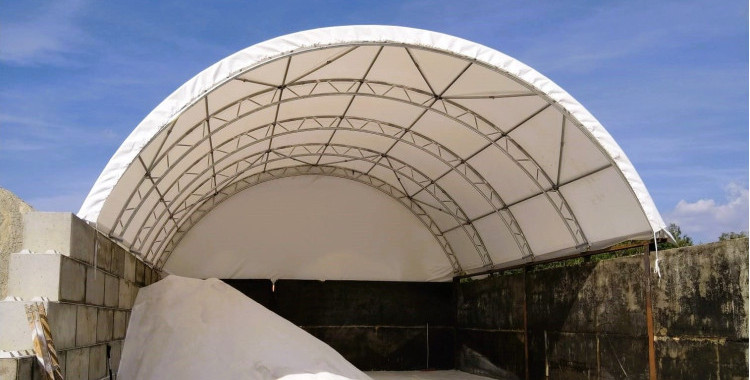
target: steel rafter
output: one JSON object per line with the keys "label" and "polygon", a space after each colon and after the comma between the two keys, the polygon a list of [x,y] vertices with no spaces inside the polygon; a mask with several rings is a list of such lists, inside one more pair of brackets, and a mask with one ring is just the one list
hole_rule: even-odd
{"label": "steel rafter", "polygon": [[405,207],[410,210],[431,233],[445,254],[451,265],[454,274],[464,273],[448,240],[442,233],[434,221],[418,202],[410,198],[398,189],[383,181],[359,171],[351,169],[324,165],[302,165],[290,167],[279,168],[255,174],[237,181],[225,187],[203,203],[179,228],[169,241],[158,262],[161,266],[166,262],[174,249],[189,230],[203,218],[212,209],[233,196],[251,187],[267,181],[284,178],[309,175],[328,176],[352,180],[369,186],[378,190],[395,199]]}
{"label": "steel rafter", "polygon": [[[490,142],[481,151],[492,145],[501,150],[520,167],[554,206],[576,242],[586,241],[585,237],[566,201],[557,190],[559,184],[555,184],[536,162],[511,138],[504,132],[478,114],[454,102],[449,98],[435,98],[435,95],[416,89],[384,82],[342,78],[338,79],[307,81],[291,81],[284,87],[290,89],[289,94],[294,94],[286,98],[273,96],[270,103],[260,101],[263,95],[270,91],[277,91],[279,88],[271,88],[254,93],[222,108],[207,116],[207,120],[215,119],[223,123],[216,128],[210,128],[209,136],[203,136],[212,144],[211,137],[232,122],[266,107],[279,107],[281,103],[302,98],[337,95],[378,97],[403,102],[435,112],[477,132]],[[144,195],[139,192],[145,176],[128,198],[117,219],[117,224],[113,235],[121,236],[129,228],[136,210],[140,209],[152,190],[158,186],[158,181],[177,163],[195,148],[196,143],[174,161],[167,164],[167,171],[161,174]],[[154,159],[148,167],[153,169],[162,160],[169,159],[167,154],[158,154],[170,151],[172,147],[179,145],[181,138],[177,138],[166,150],[161,146]],[[245,101],[258,106],[240,115],[240,106]],[[226,115],[235,105],[237,110],[231,118]],[[529,93],[521,93],[502,96],[529,96],[534,95]],[[122,224],[122,217],[126,212],[130,212],[130,217]],[[199,123],[182,134],[187,135],[200,125]],[[432,107],[433,102],[441,104],[443,109]],[[487,98],[502,97],[499,95],[488,95]],[[138,205],[131,205],[133,199],[137,199]],[[514,148],[515,155],[510,152],[510,147]],[[278,123],[273,123],[270,127],[275,128]],[[166,138],[160,142],[163,146]],[[166,200],[163,204],[169,208]],[[470,166],[464,163],[468,170]],[[340,122],[346,118],[339,118]],[[307,92],[301,90],[307,88]]]}
{"label": "steel rafter", "polygon": [[[273,162],[293,157],[308,157],[317,155],[322,151],[332,150],[325,155],[370,162],[377,157],[382,157],[377,152],[365,150],[361,148],[342,145],[332,145],[326,148],[321,144],[311,144],[304,146],[298,145],[278,148],[272,152],[277,157],[267,162]],[[482,253],[486,249],[478,238],[478,234],[473,225],[464,224],[468,218],[465,213],[446,191],[438,186],[426,190],[436,202],[440,210],[455,219],[457,224],[461,226],[468,238],[474,242],[477,251],[482,259]],[[173,213],[181,219],[185,218],[183,214],[193,209],[211,196],[211,191],[201,195],[193,193],[184,197],[180,202],[174,201],[179,204]],[[420,187],[429,182],[428,178],[418,170],[407,165],[397,159],[392,159],[400,164],[397,174],[409,180],[417,186]],[[261,158],[271,156],[263,152],[246,157],[241,157],[237,160],[246,160],[256,156],[253,166],[237,173],[232,177],[227,176],[225,181],[219,184],[220,188],[229,184],[247,171],[266,164]],[[208,178],[204,178],[202,183],[195,184],[201,176],[196,176],[188,186],[195,188],[199,188],[207,182]],[[154,239],[146,250],[148,259],[152,259],[152,254],[158,253],[160,249],[153,250]],[[230,162],[220,172],[231,167],[234,163]],[[190,197],[196,198],[191,204],[186,203]],[[145,230],[148,235],[154,230]],[[157,221],[165,215],[163,211]],[[378,164],[386,168],[385,164]],[[143,241],[149,241],[145,237]]]}
{"label": "steel rafter", "polygon": [[[252,160],[254,165],[236,173],[235,177],[229,177],[219,184],[219,192],[225,187],[230,185],[248,171],[269,163],[293,157],[314,157],[322,151],[326,151],[326,156],[331,156],[364,161],[371,163],[374,158],[381,157],[380,153],[362,148],[343,145],[331,145],[327,148],[321,144],[307,144],[275,148],[271,151],[276,157],[267,161],[261,161],[262,158],[272,156],[264,152],[256,153],[248,157],[239,157],[236,161],[247,160]],[[468,218],[465,213],[446,191],[438,186],[433,186],[426,190],[438,204],[442,206],[441,211],[454,218],[474,244],[478,254],[483,259],[481,252],[486,251],[486,249],[478,238],[478,233],[472,224],[464,224]],[[202,195],[192,193],[180,201],[174,213],[182,220],[189,216],[204,202],[212,196],[212,191]],[[430,182],[428,177],[416,169],[405,164],[396,158],[389,157],[394,161],[399,163],[398,175],[409,180],[417,186],[421,187]],[[161,246],[169,239],[161,239],[155,238],[145,252],[150,261],[157,261]],[[188,186],[198,188],[202,187],[200,183],[196,186],[195,182],[202,177],[196,176]],[[226,166],[216,172],[220,172],[233,166],[235,162],[229,162]],[[161,245],[154,250],[152,245],[157,241],[161,241]],[[196,198],[191,204],[186,203],[190,197]],[[206,183],[210,178],[204,178],[202,183]],[[378,164],[385,168],[389,168],[383,164]],[[179,226],[173,226],[173,230]],[[484,265],[491,265],[489,262]]]}
{"label": "steel rafter", "polygon": [[[516,241],[520,252],[528,252],[528,243],[525,239],[515,218],[501,197],[487,181],[474,168],[467,164],[456,154],[439,143],[420,133],[413,131],[405,131],[403,127],[393,124],[366,118],[350,117],[333,122],[329,120],[336,120],[335,116],[322,116],[318,118],[296,118],[280,121],[277,128],[282,131],[274,136],[284,136],[292,133],[323,130],[352,130],[396,140],[416,148],[435,158],[456,173],[474,189],[489,205],[494,211],[485,215],[497,213]],[[318,127],[308,128],[302,128],[304,122],[313,120]],[[491,263],[492,261],[487,251],[485,261]],[[256,140],[255,143],[261,143],[268,138]],[[299,161],[304,165],[308,162]],[[418,193],[408,195],[413,197]],[[438,182],[435,178],[431,182]],[[170,186],[166,191],[172,190]],[[195,162],[201,162],[200,158]],[[388,164],[392,167],[390,160]],[[200,172],[198,176],[204,174]]]}

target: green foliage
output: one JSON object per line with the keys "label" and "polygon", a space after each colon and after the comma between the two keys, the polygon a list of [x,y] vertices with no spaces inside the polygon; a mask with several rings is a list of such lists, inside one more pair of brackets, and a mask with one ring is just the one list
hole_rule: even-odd
{"label": "green foliage", "polygon": [[743,238],[747,237],[747,233],[742,231],[740,232],[725,232],[720,235],[718,240],[721,241],[730,240],[732,239]]}
{"label": "green foliage", "polygon": [[672,235],[676,239],[676,244],[668,241],[667,242],[659,243],[658,247],[660,250],[665,249],[677,248],[678,247],[692,246],[693,244],[692,238],[682,233],[681,229],[678,225],[674,223],[670,223],[667,229]]}

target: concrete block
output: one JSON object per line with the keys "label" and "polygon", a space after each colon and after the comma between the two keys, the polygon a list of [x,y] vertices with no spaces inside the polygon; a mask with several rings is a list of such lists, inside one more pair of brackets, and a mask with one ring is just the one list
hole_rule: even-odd
{"label": "concrete block", "polygon": [[66,355],[67,351],[59,351],[59,349],[57,353],[60,368],[61,376],[62,374],[64,380],[66,377]]}
{"label": "concrete block", "polygon": [[104,296],[104,305],[108,307],[117,307],[119,300],[119,279],[116,277],[106,274],[105,273]]}
{"label": "concrete block", "polygon": [[137,297],[137,295],[140,289],[141,288],[134,285],[133,286],[131,290],[131,298],[130,307],[131,309]]}
{"label": "concrete block", "polygon": [[86,295],[85,300],[87,304],[96,305],[104,305],[104,299],[105,275],[103,271],[92,267],[86,267]]}
{"label": "concrete block", "polygon": [[685,247],[659,252],[660,256],[661,280],[652,274],[654,328],[657,335],[675,337],[683,336],[726,337],[733,340],[748,340],[749,315],[750,301],[748,286],[748,238],[743,238],[697,246]]}
{"label": "concrete block", "polygon": [[35,371],[34,370],[38,368],[36,363],[36,359],[33,357],[24,357],[18,359],[18,370],[17,377],[19,380],[24,379],[34,379],[33,375]]}
{"label": "concrete block", "polygon": [[86,306],[78,306],[77,314],[76,333],[76,346],[84,346],[93,344],[96,342],[97,322],[97,308]]}
{"label": "concrete block", "polygon": [[0,380],[16,380],[18,371],[18,360],[14,358],[13,359],[9,358],[0,359]]}
{"label": "concrete block", "polygon": [[59,291],[61,260],[61,255],[57,254],[37,254],[15,253],[10,255],[8,286],[8,295],[25,299],[30,299],[34,297],[41,296],[47,297],[51,300],[55,301],[59,300]]}
{"label": "concrete block", "polygon": [[0,303],[0,350],[12,351],[29,349],[32,348],[31,333],[31,329],[26,317],[24,306],[32,304],[31,302],[13,301],[4,301]]}
{"label": "concrete block", "polygon": [[119,284],[119,294],[118,307],[122,309],[131,309],[137,295],[138,287],[130,281],[124,279],[120,279]]}
{"label": "concrete block", "polygon": [[[1,301],[0,306],[0,350],[11,351],[23,350],[32,348],[31,329],[26,317],[25,306],[33,302],[21,301]],[[76,346],[75,345],[76,309],[75,305],[53,303],[49,302],[45,304],[53,340],[57,349],[62,349]]]}
{"label": "concrete block", "polygon": [[109,343],[111,347],[111,360],[110,358],[112,370],[115,374],[118,370],[121,357],[122,349],[122,345],[123,341],[114,341]]}
{"label": "concrete block", "polygon": [[114,311],[113,334],[113,339],[124,339],[126,333],[129,317],[129,312],[125,311]]}
{"label": "concrete block", "polygon": [[109,309],[100,308],[98,309],[97,326],[97,342],[104,342],[108,341],[112,339],[113,331],[114,315],[114,311]]}
{"label": "concrete block", "polygon": [[110,272],[112,263],[112,248],[113,242],[105,236],[101,234],[97,233],[96,236],[96,245],[95,249],[96,255],[96,266],[101,269],[105,271]]}
{"label": "concrete block", "polygon": [[120,277],[124,277],[124,264],[125,258],[128,253],[121,247],[118,244],[112,243],[111,250],[112,248],[112,256],[111,271],[115,276]]}
{"label": "concrete block", "polygon": [[90,349],[88,347],[79,349],[66,351],[66,380],[89,380],[89,361]]}
{"label": "concrete block", "polygon": [[85,300],[86,282],[86,266],[78,262],[71,260],[66,257],[61,257],[60,278],[59,286],[60,288],[60,300],[75,302],[82,302]]}
{"label": "concrete block", "polygon": [[57,350],[71,348],[75,347],[77,316],[77,312],[78,306],[70,304],[63,304],[50,302],[47,306],[48,319],[54,343]]}
{"label": "concrete block", "polygon": [[135,273],[136,263],[137,259],[131,254],[126,252],[125,254],[124,267],[123,272],[124,272],[122,277],[134,283],[135,279]]}
{"label": "concrete block", "polygon": [[34,252],[45,252],[49,250],[54,250],[62,254],[93,264],[95,230],[80,219],[70,213],[32,212],[24,215],[24,230],[23,247]]}
{"label": "concrete block", "polygon": [[84,265],[65,256],[53,253],[36,254],[22,253],[13,253],[10,259],[8,286],[8,295],[28,300],[37,297],[45,297],[52,301],[84,302],[85,298],[86,273]]}
{"label": "concrete block", "polygon": [[15,359],[8,358],[0,359],[0,380],[17,380],[17,369],[18,361]]}
{"label": "concrete block", "polygon": [[141,261],[140,260],[136,260],[135,273],[135,281],[136,285],[140,286],[144,286],[145,284],[145,272],[146,268],[145,264]]}
{"label": "concrete block", "polygon": [[106,373],[106,346],[105,344],[90,347],[89,361],[88,380],[97,380],[105,377]]}
{"label": "concrete block", "polygon": [[29,379],[36,380],[43,380],[41,368],[36,363],[36,359],[32,356],[24,356],[26,357],[8,358],[0,359],[0,380],[25,380]]}

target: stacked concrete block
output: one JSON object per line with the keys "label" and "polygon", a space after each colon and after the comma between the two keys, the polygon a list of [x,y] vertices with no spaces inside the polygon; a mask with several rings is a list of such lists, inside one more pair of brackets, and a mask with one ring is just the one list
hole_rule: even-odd
{"label": "stacked concrete block", "polygon": [[[43,302],[47,310],[51,330],[65,379],[108,379],[110,371],[116,375],[131,309],[139,289],[160,279],[161,275],[120,246],[72,214],[33,212],[25,216],[23,252],[11,254],[9,269],[8,288],[9,298],[0,303],[0,380],[40,378],[39,366],[31,355],[32,341],[24,307],[34,302]],[[112,368],[108,368],[108,345]]]}
{"label": "stacked concrete block", "polygon": [[35,363],[36,359],[29,356],[19,358],[0,358],[0,379],[42,379],[42,372],[40,367]]}

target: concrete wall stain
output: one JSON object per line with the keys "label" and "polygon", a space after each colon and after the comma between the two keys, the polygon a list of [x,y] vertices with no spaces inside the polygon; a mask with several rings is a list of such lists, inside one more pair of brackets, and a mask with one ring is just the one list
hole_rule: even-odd
{"label": "concrete wall stain", "polygon": [[[648,379],[648,338],[645,313],[644,264],[641,254],[576,265],[524,272],[453,284],[278,280],[273,293],[269,281],[232,279],[229,283],[332,346],[356,365],[365,370],[397,370],[431,368],[457,368],[468,372],[500,379],[524,379],[526,368],[523,302],[527,300],[529,379]],[[730,241],[659,252],[661,277],[651,274],[658,379],[727,379],[748,378],[748,239]],[[430,323],[428,364],[427,355],[426,323]],[[656,256],[651,252],[652,267]]]}
{"label": "concrete wall stain", "polygon": [[[508,351],[523,352],[523,325],[508,323],[510,316],[522,306],[524,291],[528,301],[529,379],[648,379],[648,345],[645,314],[644,269],[641,255],[581,264],[528,272],[525,281],[522,273],[467,282],[459,285],[457,293],[457,365],[460,370],[501,379],[525,378],[524,357],[507,353]],[[661,277],[651,273],[653,311],[658,378],[663,379],[729,379],[748,378],[748,238],[729,241],[659,252]],[[470,333],[478,328],[485,332],[481,338]],[[652,268],[656,253],[651,252]]]}

